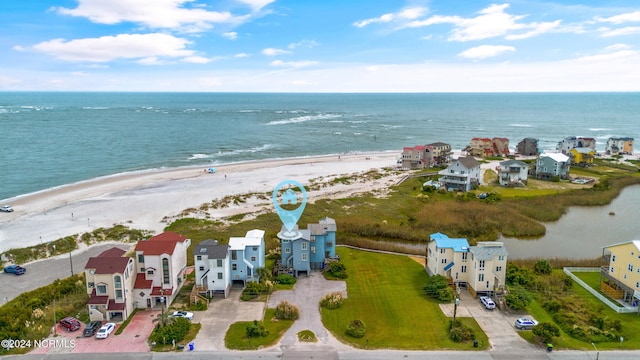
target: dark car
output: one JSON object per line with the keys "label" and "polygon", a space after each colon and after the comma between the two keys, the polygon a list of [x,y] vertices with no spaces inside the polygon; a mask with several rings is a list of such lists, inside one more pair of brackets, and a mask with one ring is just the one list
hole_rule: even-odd
{"label": "dark car", "polygon": [[102,322],[98,321],[92,321],[85,326],[85,328],[83,332],[83,336],[86,337],[90,337],[94,335],[102,325]]}
{"label": "dark car", "polygon": [[14,265],[16,264],[12,265],[9,265],[4,268],[4,272],[7,273],[12,273],[16,275],[21,275],[25,273],[26,271],[26,269],[18,265]]}
{"label": "dark car", "polygon": [[81,328],[81,324],[79,320],[73,317],[66,317],[59,321],[61,326],[67,330],[69,332],[78,330]]}

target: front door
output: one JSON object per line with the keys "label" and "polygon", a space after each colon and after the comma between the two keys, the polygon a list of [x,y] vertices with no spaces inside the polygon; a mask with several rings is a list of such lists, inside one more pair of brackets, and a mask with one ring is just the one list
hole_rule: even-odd
{"label": "front door", "polygon": [[147,308],[151,308],[151,298],[147,298]]}

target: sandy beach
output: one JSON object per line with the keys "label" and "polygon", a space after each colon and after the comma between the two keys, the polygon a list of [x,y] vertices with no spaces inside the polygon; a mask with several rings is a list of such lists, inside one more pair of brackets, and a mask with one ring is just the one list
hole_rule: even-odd
{"label": "sandy beach", "polygon": [[[365,172],[369,170],[395,166],[399,152],[377,152],[261,161],[216,166],[215,174],[206,173],[204,167],[179,168],[120,174],[91,180],[18,197],[4,201],[14,206],[15,212],[0,214],[0,252],[12,248],[21,248],[48,242],[70,235],[88,232],[100,227],[110,227],[117,223],[134,228],[162,232],[167,223],[163,218],[175,218],[186,209],[197,208],[204,204],[229,196],[253,193],[271,193],[277,184],[284,180],[294,179],[307,186],[311,180],[317,182],[327,182],[336,177]],[[391,175],[378,180],[370,180],[354,186],[337,184],[310,191],[308,195],[310,202],[332,196],[344,196],[359,192],[384,189],[398,181],[402,175]],[[260,210],[269,211],[270,201],[250,202],[241,205],[209,210],[210,218],[222,218],[239,213],[254,212]]]}

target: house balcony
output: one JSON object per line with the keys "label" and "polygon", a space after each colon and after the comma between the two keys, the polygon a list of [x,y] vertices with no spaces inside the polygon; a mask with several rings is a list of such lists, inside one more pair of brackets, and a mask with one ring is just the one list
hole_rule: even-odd
{"label": "house balcony", "polygon": [[447,176],[439,180],[442,182],[444,182],[448,184],[458,184],[463,185],[468,183],[469,181],[467,177],[453,177]]}

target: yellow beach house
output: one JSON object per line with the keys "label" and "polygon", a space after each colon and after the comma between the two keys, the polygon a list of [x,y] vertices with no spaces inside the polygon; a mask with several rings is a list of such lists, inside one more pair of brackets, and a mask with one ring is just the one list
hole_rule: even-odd
{"label": "yellow beach house", "polygon": [[632,306],[638,306],[640,299],[640,240],[634,240],[626,242],[615,244],[603,247],[603,259],[604,263],[601,269],[601,290],[613,299],[620,300],[625,303]]}

